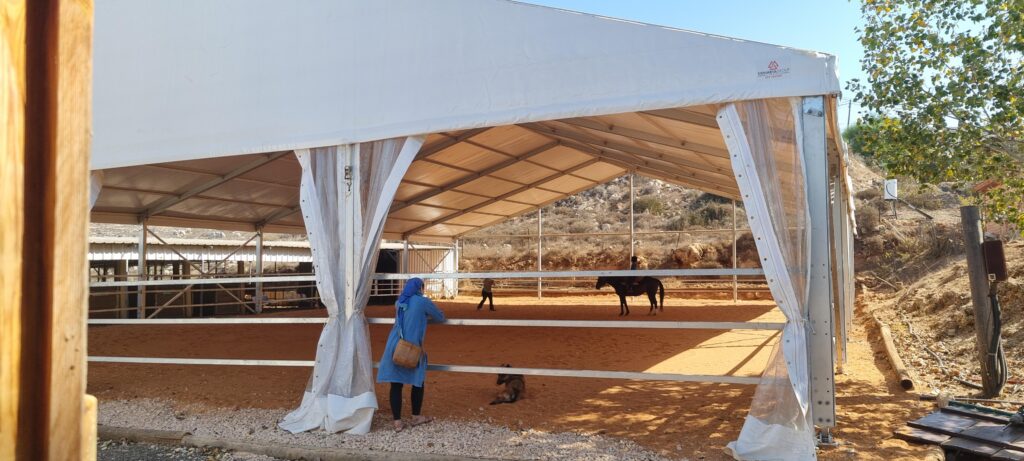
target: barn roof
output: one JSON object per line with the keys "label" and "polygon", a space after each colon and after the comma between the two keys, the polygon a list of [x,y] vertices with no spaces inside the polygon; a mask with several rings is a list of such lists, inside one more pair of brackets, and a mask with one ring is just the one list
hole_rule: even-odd
{"label": "barn roof", "polygon": [[[443,241],[523,213],[630,172],[734,198],[738,195],[726,149],[714,117],[721,103],[775,97],[836,94],[839,89],[834,57],[818,53],[500,0],[311,1],[294,4],[267,0],[210,2],[200,0],[166,3],[109,0],[96,6],[93,168],[104,172],[103,190],[93,211],[93,221],[131,223],[146,215],[151,224],[247,230],[259,225],[272,232],[305,232],[298,206],[299,166],[291,150],[427,133],[427,140],[402,183],[386,224],[384,237]],[[834,124],[834,103],[828,114]]]}

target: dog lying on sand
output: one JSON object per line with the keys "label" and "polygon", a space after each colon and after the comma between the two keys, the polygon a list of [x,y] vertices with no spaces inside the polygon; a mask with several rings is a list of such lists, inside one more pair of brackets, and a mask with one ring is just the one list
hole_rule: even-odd
{"label": "dog lying on sand", "polygon": [[[520,398],[525,390],[525,380],[522,374],[499,374],[496,385],[504,385],[504,388],[490,404],[492,405],[504,403],[514,403]],[[501,367],[511,367],[511,364],[505,364]]]}

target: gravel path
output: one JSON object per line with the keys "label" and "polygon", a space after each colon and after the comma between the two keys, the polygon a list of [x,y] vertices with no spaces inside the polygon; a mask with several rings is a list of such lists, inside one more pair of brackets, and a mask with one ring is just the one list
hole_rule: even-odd
{"label": "gravel path", "polygon": [[[141,399],[100,402],[99,423],[119,427],[182,431],[198,435],[223,437],[229,439],[298,445],[317,448],[338,448],[464,456],[499,459],[625,461],[667,461],[671,459],[644,449],[635,443],[594,434],[550,433],[528,429],[519,431],[484,423],[441,420],[398,433],[385,429],[390,423],[382,412],[377,413],[371,433],[364,436],[354,436],[343,434],[328,434],[322,431],[292,434],[278,428],[277,423],[285,414],[286,410],[246,409],[176,409],[168,401]],[[106,460],[134,459],[133,458],[100,458]],[[187,460],[209,458],[164,458]]]}
{"label": "gravel path", "polygon": [[97,461],[159,461],[163,460],[170,461],[279,461],[275,458],[247,453],[234,453],[216,449],[204,449],[185,447],[178,447],[140,443],[130,443],[115,441],[99,441],[97,448]]}

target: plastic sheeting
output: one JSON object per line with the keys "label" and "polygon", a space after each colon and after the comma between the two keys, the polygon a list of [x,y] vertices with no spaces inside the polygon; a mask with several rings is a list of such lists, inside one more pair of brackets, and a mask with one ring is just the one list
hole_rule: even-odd
{"label": "plastic sheeting", "polygon": [[[309,0],[295,3],[276,0],[188,0],[168,1],[106,0],[96,3],[92,169],[336,145],[471,128],[776,97],[832,94],[840,90],[834,57],[815,52],[500,0]],[[392,72],[396,62],[412,72]],[[764,27],[795,27],[799,25],[768,24]]]}
{"label": "plastic sheeting", "polygon": [[317,285],[321,300],[327,308],[329,317],[319,339],[313,373],[300,405],[280,422],[280,427],[293,433],[321,428],[330,432],[368,433],[377,404],[374,388],[372,362],[367,322],[363,312],[368,301],[384,222],[399,184],[423,143],[423,137],[405,138],[296,151],[302,169],[300,203],[312,252]]}
{"label": "plastic sheeting", "polygon": [[717,117],[728,148],[750,226],[772,295],[787,320],[782,336],[769,361],[738,439],[728,445],[731,455],[740,460],[802,460],[815,458],[814,427],[810,417],[808,397],[809,364],[805,323],[808,307],[809,232],[803,161],[799,143],[802,138],[798,122],[799,98],[781,98],[734,103],[723,107]]}
{"label": "plastic sheeting", "polygon": [[103,187],[104,171],[97,170],[90,173],[90,185],[89,208],[90,210],[95,206]]}

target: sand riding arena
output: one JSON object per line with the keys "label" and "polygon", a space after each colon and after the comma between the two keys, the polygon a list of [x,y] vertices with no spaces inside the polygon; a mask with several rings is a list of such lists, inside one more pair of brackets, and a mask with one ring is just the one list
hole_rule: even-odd
{"label": "sand riding arena", "polygon": [[[603,434],[630,439],[655,450],[716,451],[735,438],[756,386],[562,377],[527,376],[527,397],[514,404],[488,406],[497,391],[494,375],[430,371],[427,378],[425,412],[443,419],[482,421],[518,429]],[[432,363],[496,366],[505,363],[520,367],[759,377],[780,332],[769,330],[734,330],[456,326],[432,325],[427,332],[426,347]],[[241,408],[294,409],[309,378],[309,368],[92,363],[88,390],[103,401],[155,399],[213,412]],[[104,325],[90,328],[89,355],[239,359],[312,360],[321,324],[238,325]],[[495,312],[475,310],[476,299],[465,296],[438,304],[453,319],[617,320],[618,302],[614,295],[547,298],[498,296]],[[706,321],[749,322],[777,322],[783,319],[772,301],[723,301],[669,297],[664,312],[655,317],[632,314],[633,320],[655,322]],[[374,361],[379,359],[390,325],[370,325]],[[260,315],[264,318],[323,316],[323,309]],[[393,316],[393,306],[372,306],[367,309],[369,319]],[[381,414],[389,411],[386,388],[379,385],[377,391]]]}

